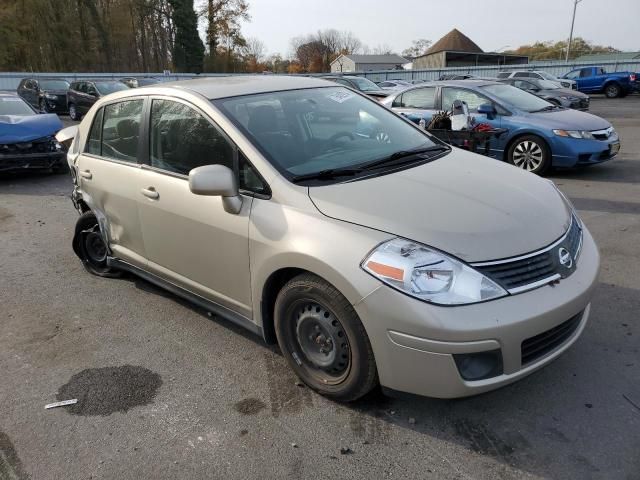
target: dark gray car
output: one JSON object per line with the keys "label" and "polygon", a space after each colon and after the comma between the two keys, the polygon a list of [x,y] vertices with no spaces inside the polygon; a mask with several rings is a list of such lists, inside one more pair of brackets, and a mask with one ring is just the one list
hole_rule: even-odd
{"label": "dark gray car", "polygon": [[584,111],[588,111],[590,101],[589,96],[575,90],[564,88],[558,83],[553,81],[530,78],[525,79],[517,78],[507,78],[509,79],[498,80],[503,83],[507,83],[518,88],[526,91],[557,105],[573,109]]}

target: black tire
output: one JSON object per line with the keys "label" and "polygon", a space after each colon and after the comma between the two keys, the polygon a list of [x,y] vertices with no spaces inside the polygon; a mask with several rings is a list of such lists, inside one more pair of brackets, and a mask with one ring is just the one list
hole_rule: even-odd
{"label": "black tire", "polygon": [[[322,395],[341,401],[354,401],[371,391],[378,383],[377,372],[373,352],[366,332],[357,314],[347,299],[332,285],[313,274],[302,274],[287,282],[277,296],[274,315],[276,336],[282,352],[290,366],[305,384]],[[332,358],[331,364],[321,366],[315,361],[319,356],[321,362],[329,362]],[[323,352],[322,348],[330,349],[328,353]],[[319,348],[319,352],[310,350]]]}
{"label": "black tire", "polygon": [[614,83],[610,83],[606,85],[605,84],[604,90],[605,96],[608,98],[615,98],[620,97],[622,93],[622,89],[621,88],[618,84]]}
{"label": "black tire", "polygon": [[71,103],[68,106],[70,119],[74,121],[78,121],[80,120],[80,116],[78,112],[75,104]]}
{"label": "black tire", "polygon": [[[507,152],[507,162],[517,167],[535,174],[542,175],[548,170],[551,165],[551,152],[546,142],[540,137],[536,135],[524,135],[514,139],[511,143]],[[530,154],[528,157],[527,152]]]}
{"label": "black tire", "polygon": [[39,108],[41,112],[45,113],[49,113],[48,107],[46,102],[44,99],[40,99],[39,104]]}
{"label": "black tire", "polygon": [[81,260],[85,268],[88,272],[101,277],[116,278],[122,275],[122,271],[111,268],[107,264],[107,259],[108,249],[102,237],[97,220],[93,212],[86,212],[79,217],[76,224],[73,242],[73,248],[75,252]]}

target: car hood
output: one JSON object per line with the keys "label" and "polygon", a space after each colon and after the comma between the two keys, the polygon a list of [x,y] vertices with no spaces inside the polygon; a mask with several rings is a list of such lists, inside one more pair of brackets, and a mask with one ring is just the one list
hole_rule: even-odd
{"label": "car hood", "polygon": [[454,255],[466,261],[485,261],[510,257],[534,251],[550,244],[564,234],[570,223],[570,210],[551,182],[507,164],[455,148],[451,153],[440,159],[420,166],[373,178],[319,187],[309,187],[309,196],[320,212],[329,217],[357,224],[423,243]]}
{"label": "car hood", "polygon": [[56,114],[35,114],[27,116],[0,115],[0,144],[6,144],[28,142],[40,138],[53,135],[64,126]]}
{"label": "car hood", "polygon": [[567,96],[579,98],[588,98],[588,95],[582,93],[575,90],[564,88],[560,88],[558,89],[548,89],[540,90],[539,93],[540,94],[552,97]]}
{"label": "car hood", "polygon": [[58,95],[62,96],[67,94],[67,90],[44,90],[43,93],[45,94]]}
{"label": "car hood", "polygon": [[569,109],[559,109],[550,111],[525,113],[523,116],[527,119],[528,123],[550,130],[555,129],[578,130],[595,130],[606,129],[612,125],[606,120],[590,113]]}

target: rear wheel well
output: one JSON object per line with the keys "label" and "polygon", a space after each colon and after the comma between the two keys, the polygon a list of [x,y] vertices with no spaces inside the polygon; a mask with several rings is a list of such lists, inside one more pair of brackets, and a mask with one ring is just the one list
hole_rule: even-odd
{"label": "rear wheel well", "polygon": [[272,273],[267,280],[263,288],[260,306],[263,332],[264,338],[267,343],[272,344],[277,343],[274,324],[274,309],[277,296],[284,285],[293,278],[303,273],[313,273],[302,269],[290,267],[278,270]]}

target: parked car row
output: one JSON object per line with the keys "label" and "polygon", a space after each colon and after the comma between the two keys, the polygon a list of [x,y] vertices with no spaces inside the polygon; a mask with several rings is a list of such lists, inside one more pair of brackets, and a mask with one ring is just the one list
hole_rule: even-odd
{"label": "parked car row", "polygon": [[78,120],[84,115],[97,99],[107,94],[127,88],[136,88],[158,84],[161,80],[151,77],[124,77],[117,81],[113,80],[78,80],[71,83],[63,79],[49,78],[25,78],[21,80],[17,88],[17,94],[33,107],[45,113],[57,113],[64,114],[68,113],[73,120]]}

